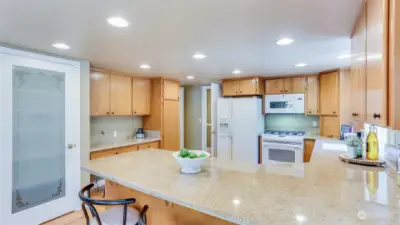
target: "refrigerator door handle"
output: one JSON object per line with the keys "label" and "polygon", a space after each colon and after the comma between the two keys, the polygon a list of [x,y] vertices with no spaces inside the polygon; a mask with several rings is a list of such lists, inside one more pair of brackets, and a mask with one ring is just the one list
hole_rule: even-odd
{"label": "refrigerator door handle", "polygon": [[232,162],[233,158],[233,151],[232,149],[233,145],[232,147],[233,143],[233,139],[232,136],[229,136],[230,140],[230,159]]}

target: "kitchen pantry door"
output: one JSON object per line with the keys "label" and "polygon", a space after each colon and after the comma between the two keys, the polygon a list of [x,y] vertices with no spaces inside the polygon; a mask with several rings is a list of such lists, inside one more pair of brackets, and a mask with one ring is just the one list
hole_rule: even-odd
{"label": "kitchen pantry door", "polygon": [[0,47],[0,189],[0,224],[11,225],[36,225],[75,210],[79,208],[78,194],[80,186],[80,129],[80,64],[76,62],[35,54]]}

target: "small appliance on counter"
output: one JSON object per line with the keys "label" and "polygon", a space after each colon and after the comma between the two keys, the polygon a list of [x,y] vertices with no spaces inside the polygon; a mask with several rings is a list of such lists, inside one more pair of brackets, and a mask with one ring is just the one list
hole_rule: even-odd
{"label": "small appliance on counter", "polygon": [[141,139],[145,138],[145,134],[143,128],[138,128],[138,129],[136,133],[136,139]]}

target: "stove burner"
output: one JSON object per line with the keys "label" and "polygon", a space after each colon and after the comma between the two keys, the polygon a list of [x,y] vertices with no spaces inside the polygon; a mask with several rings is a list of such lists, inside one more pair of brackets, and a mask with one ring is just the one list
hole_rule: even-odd
{"label": "stove burner", "polygon": [[282,137],[287,136],[304,136],[305,134],[305,132],[303,131],[277,131],[269,130],[265,132],[266,134],[273,135],[277,135]]}

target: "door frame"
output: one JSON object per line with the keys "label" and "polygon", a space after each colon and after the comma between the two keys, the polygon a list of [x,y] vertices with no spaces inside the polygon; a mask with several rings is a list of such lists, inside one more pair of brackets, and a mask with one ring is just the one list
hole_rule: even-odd
{"label": "door frame", "polygon": [[[201,109],[202,110],[201,117],[202,138],[202,149],[203,151],[207,151],[207,90],[210,90],[211,92],[211,85],[207,85],[209,86],[202,86],[201,88],[202,92]],[[211,116],[212,118],[212,115]],[[212,146],[212,143],[211,144]]]}
{"label": "door frame", "polygon": [[180,87],[180,99],[179,97],[180,104],[180,147],[181,149],[184,148],[184,121],[185,113],[184,115],[185,110],[184,109],[185,104],[184,103],[184,87]]}
{"label": "door frame", "polygon": [[[3,75],[6,71],[4,61],[7,55],[14,57],[22,57],[28,59],[41,61],[45,63],[55,63],[70,67],[71,72],[78,76],[77,80],[79,81],[76,90],[72,92],[79,98],[80,96],[80,62],[51,56],[42,54],[4,47],[0,45],[0,71]],[[80,133],[74,135],[76,143],[73,154],[69,153],[69,157],[66,156],[66,159],[77,158],[78,156],[78,168],[70,168],[66,163],[66,177],[68,173],[78,173],[79,175],[69,182],[71,186],[70,193],[79,191],[81,186],[80,155]],[[5,125],[5,117],[6,115],[4,105],[0,103],[0,149],[6,149],[5,136],[2,132]],[[3,193],[8,189],[3,184],[4,180],[0,180],[0,202],[7,204],[11,204]],[[80,210],[80,202],[78,197],[70,195],[71,198],[66,200],[73,206],[73,210]],[[4,210],[0,210],[0,224],[5,224],[9,212],[4,212]],[[10,101],[4,94],[4,91],[0,91],[0,102]],[[78,100],[78,117],[77,119],[80,125],[80,104]],[[4,174],[5,165],[0,165],[0,174]],[[5,155],[4,151],[0,151],[0,160],[4,159]],[[25,215],[24,211],[20,211],[20,216]],[[57,201],[61,202],[61,199],[56,199],[51,201]],[[66,144],[71,140],[65,140]],[[50,204],[47,202],[40,205]],[[33,210],[36,206],[28,210]],[[54,210],[59,212],[64,210]],[[0,81],[4,79],[0,77]],[[8,133],[7,137],[9,137]]]}

